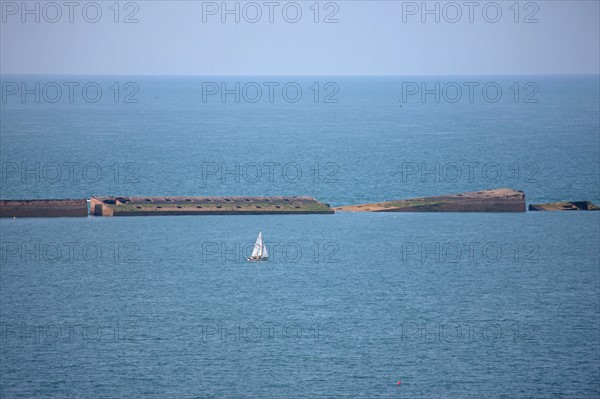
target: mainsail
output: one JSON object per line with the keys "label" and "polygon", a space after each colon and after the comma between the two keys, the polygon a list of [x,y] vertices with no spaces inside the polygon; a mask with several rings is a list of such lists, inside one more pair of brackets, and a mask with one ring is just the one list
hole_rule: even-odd
{"label": "mainsail", "polygon": [[262,232],[259,232],[257,239],[254,246],[253,251],[251,255],[252,258],[256,258],[262,256],[262,244],[263,246],[262,237]]}

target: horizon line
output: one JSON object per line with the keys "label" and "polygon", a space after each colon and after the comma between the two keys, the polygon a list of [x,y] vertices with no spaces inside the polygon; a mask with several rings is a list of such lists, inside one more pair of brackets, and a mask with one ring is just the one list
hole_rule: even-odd
{"label": "horizon line", "polygon": [[600,76],[600,71],[596,73],[511,73],[507,74],[503,73],[499,73],[453,74],[342,74],[338,75],[332,74],[248,74],[175,74],[168,73],[162,74],[148,74],[144,73],[140,74],[122,73],[30,73],[8,72],[9,73],[0,72],[0,76],[8,76],[12,75],[27,76],[124,76],[157,77],[252,77],[396,77],[419,76],[429,76],[433,77],[448,76]]}

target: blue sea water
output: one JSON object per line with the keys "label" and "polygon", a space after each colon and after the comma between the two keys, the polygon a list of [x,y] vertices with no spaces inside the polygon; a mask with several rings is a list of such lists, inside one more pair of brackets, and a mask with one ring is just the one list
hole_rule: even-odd
{"label": "blue sea water", "polygon": [[[406,398],[555,397],[594,398],[600,394],[600,216],[597,212],[529,213],[515,214],[362,214],[112,218],[0,219],[0,384],[0,397],[402,397]],[[314,77],[233,77],[3,76],[0,142],[2,170],[1,198],[81,198],[93,195],[311,195],[333,206],[507,186],[525,191],[528,203],[564,200],[600,200],[599,80],[597,76],[524,77]],[[245,260],[260,228],[272,257],[268,263],[250,264]],[[87,101],[78,88],[91,83],[103,91],[96,103]],[[464,82],[491,86],[488,98],[476,90],[471,103]],[[9,93],[24,82],[29,89],[40,83],[39,97]],[[406,93],[416,87],[434,90],[440,84],[439,96]],[[207,94],[224,82],[231,95]],[[79,83],[69,103],[65,82]],[[458,102],[450,102],[457,84],[464,89]],[[52,89],[63,87],[62,97],[52,104]],[[251,101],[257,85],[264,91],[257,103]],[[497,102],[489,101],[496,86],[503,91]],[[275,86],[273,102],[268,99],[266,82]],[[290,101],[297,86],[303,91],[297,102]],[[235,82],[240,82],[239,103],[235,99]],[[290,86],[286,99],[279,88]]]}
{"label": "blue sea water", "polygon": [[[2,198],[78,198],[103,194],[180,195],[249,195],[306,194],[333,205],[341,205],[507,186],[525,191],[529,203],[563,200],[600,200],[599,119],[599,80],[598,76],[550,77],[383,77],[377,78],[355,77],[184,77],[4,76],[3,81],[1,154],[3,165]],[[18,92],[10,96],[6,84],[17,84]],[[22,95],[26,89],[34,92],[37,81],[39,104],[33,94]],[[255,86],[261,87],[262,95],[255,104],[249,101],[257,98]],[[63,93],[54,104],[48,101],[56,97],[56,85]],[[221,84],[232,93],[222,99]],[[419,95],[426,90],[435,91],[438,82],[438,94]],[[214,84],[218,87],[218,94],[208,95]],[[295,86],[303,90],[296,103],[296,99]],[[416,84],[419,94],[407,94]],[[73,103],[69,102],[69,83],[72,88]],[[462,95],[457,98],[455,86],[461,87]],[[474,90],[470,103],[468,83]],[[268,85],[274,88],[270,103]],[[235,84],[240,86],[236,103]],[[496,97],[495,86],[503,92]],[[287,84],[287,98],[282,91]],[[96,87],[103,92],[96,97]]]}

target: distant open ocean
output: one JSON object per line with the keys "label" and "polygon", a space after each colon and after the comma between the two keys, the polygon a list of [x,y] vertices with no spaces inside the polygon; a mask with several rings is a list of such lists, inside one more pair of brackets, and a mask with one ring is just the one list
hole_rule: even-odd
{"label": "distant open ocean", "polygon": [[[375,213],[370,214],[21,219],[0,219],[0,397],[222,397],[597,398],[600,394],[600,212],[529,212],[506,214],[476,213],[431,214]],[[3,76],[0,118],[1,199],[84,198],[94,195],[307,195],[334,206],[506,187],[525,191],[527,204],[566,200],[588,200],[600,204],[600,80],[598,76],[280,77]],[[253,265],[244,260],[261,229],[272,261]]]}

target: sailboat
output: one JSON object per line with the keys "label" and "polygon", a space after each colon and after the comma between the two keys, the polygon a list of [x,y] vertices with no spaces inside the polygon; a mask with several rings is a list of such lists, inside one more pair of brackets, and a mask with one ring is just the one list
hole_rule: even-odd
{"label": "sailboat", "polygon": [[267,249],[263,242],[262,237],[262,232],[259,232],[257,239],[254,246],[253,251],[251,255],[247,260],[252,262],[253,261],[267,261],[268,259],[268,254]]}

